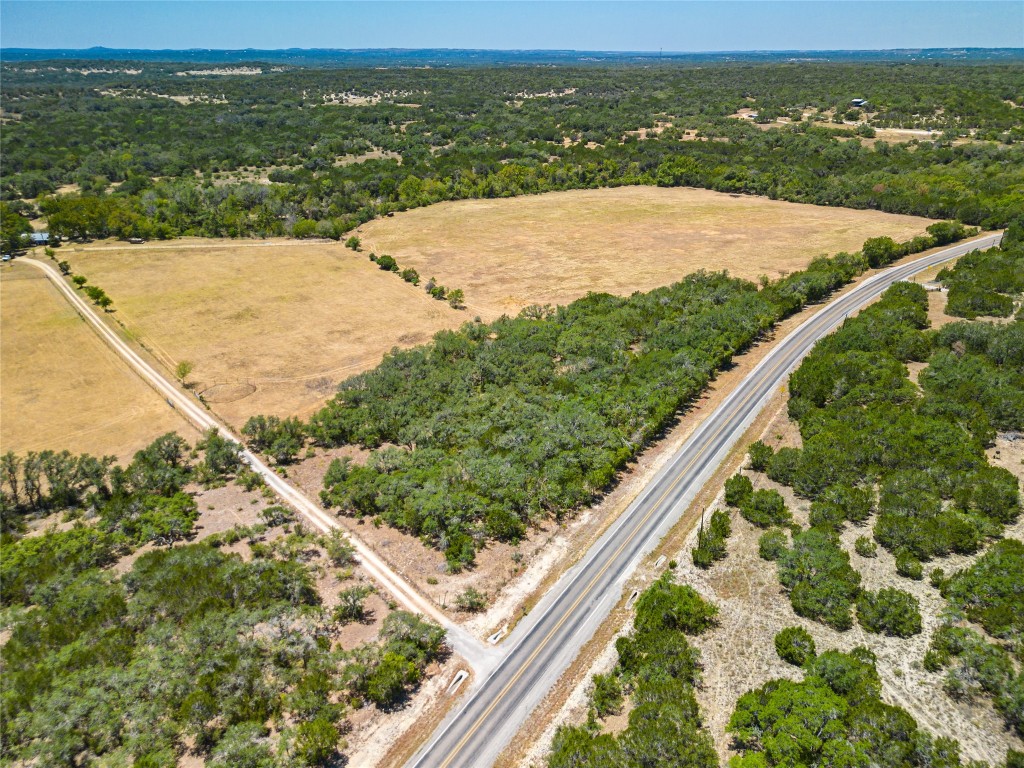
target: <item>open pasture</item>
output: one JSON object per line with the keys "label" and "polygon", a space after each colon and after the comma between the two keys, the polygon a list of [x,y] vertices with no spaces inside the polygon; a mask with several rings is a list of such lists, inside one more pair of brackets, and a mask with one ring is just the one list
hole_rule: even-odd
{"label": "open pasture", "polygon": [[0,347],[0,380],[3,384],[0,411],[0,443],[4,451],[19,453],[49,449],[117,456],[124,461],[159,435],[174,430],[193,441],[198,434],[104,344],[41,273],[32,267],[15,263],[0,268],[0,326],[3,332]]}
{"label": "open pasture", "polygon": [[879,212],[815,206],[687,188],[622,187],[561,192],[512,198],[447,202],[372,221],[359,228],[364,250],[393,255],[402,267],[410,266],[450,288],[463,288],[470,311],[486,319],[536,303],[565,304],[591,291],[625,294],[669,284],[698,269],[728,270],[731,274],[753,280],[799,270],[818,254],[858,249],[867,237],[889,235],[900,241],[923,232],[930,220]]}
{"label": "open pasture", "polygon": [[84,275],[112,296],[119,321],[161,362],[170,377],[183,359],[194,365],[188,381],[229,424],[239,429],[250,415],[263,414],[308,416],[332,394],[339,381],[377,364],[390,348],[426,342],[437,329],[455,328],[473,316],[466,311],[457,311],[394,275],[380,270],[365,256],[333,242],[272,241],[187,239],[164,243],[129,245],[109,241],[62,248],[60,257],[69,260],[75,273]]}

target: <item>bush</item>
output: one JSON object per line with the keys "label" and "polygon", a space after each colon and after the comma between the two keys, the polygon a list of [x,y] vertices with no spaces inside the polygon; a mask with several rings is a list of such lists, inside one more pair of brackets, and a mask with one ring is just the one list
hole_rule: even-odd
{"label": "bush", "polygon": [[774,639],[775,648],[780,658],[790,664],[801,667],[809,660],[815,658],[816,654],[815,644],[812,636],[805,629],[798,627],[788,627],[779,632]]}
{"label": "bush", "polygon": [[896,554],[896,570],[899,575],[914,580],[921,580],[923,577],[923,568],[922,564],[911,552],[904,550]]}
{"label": "bush", "polygon": [[725,503],[734,507],[738,507],[749,499],[753,492],[753,484],[749,477],[738,473],[726,480],[724,488],[725,490]]}
{"label": "bush", "polygon": [[858,622],[866,631],[904,638],[920,633],[922,626],[921,616],[917,599],[908,593],[894,588],[884,588],[875,593],[868,591],[862,592],[857,601],[857,612]]}
{"label": "bush", "polygon": [[345,242],[345,246],[357,252],[361,251],[361,239],[357,236],[350,236]]}
{"label": "bush", "polygon": [[782,553],[779,559],[779,580],[788,591],[794,611],[800,616],[820,621],[840,631],[848,629],[852,626],[850,608],[860,589],[860,575],[850,566],[848,554],[839,546],[836,538],[821,530],[813,528],[794,536],[792,548]]}
{"label": "bush", "polygon": [[269,527],[273,527],[280,526],[295,520],[295,514],[290,510],[280,505],[273,505],[266,508],[260,512],[260,517],[264,524]]}
{"label": "bush", "polygon": [[779,559],[783,553],[787,551],[789,542],[787,537],[783,530],[776,528],[772,528],[760,536],[758,544],[759,548],[759,554],[761,558],[770,561],[774,561]]}
{"label": "bush", "polygon": [[461,611],[472,613],[480,612],[486,607],[487,601],[487,596],[472,587],[467,587],[463,592],[456,597],[455,602],[457,609]]}
{"label": "bush", "polygon": [[951,603],[967,613],[969,618],[980,623],[991,635],[1001,638],[1024,637],[1024,611],[1021,606],[1024,601],[1024,543],[1008,538],[996,543],[969,568],[952,575],[943,586],[942,593]]}
{"label": "bush", "polygon": [[324,547],[328,557],[332,564],[337,567],[344,567],[352,564],[355,559],[355,548],[340,530],[336,530],[331,531],[330,535],[322,539],[321,543]]}
{"label": "bush", "polygon": [[716,561],[722,559],[726,556],[725,540],[731,535],[731,524],[728,513],[723,510],[717,510],[712,514],[709,524],[706,528],[702,527],[698,534],[698,544],[692,551],[693,562],[698,567],[706,569]]}
{"label": "bush", "polygon": [[800,462],[801,450],[790,447],[784,447],[777,450],[770,460],[767,469],[767,474],[770,479],[783,485],[792,486]]}
{"label": "bush", "polygon": [[774,455],[773,449],[762,441],[758,440],[749,447],[748,451],[750,459],[750,465],[752,470],[761,472],[765,471]]}
{"label": "bush", "polygon": [[867,536],[859,536],[855,542],[855,550],[858,555],[867,558],[872,558],[877,557],[877,544]]}
{"label": "bush", "polygon": [[377,264],[380,269],[386,271],[394,272],[398,273],[399,269],[397,262],[392,256],[385,254],[377,257]]}
{"label": "bush", "polygon": [[773,489],[761,489],[753,492],[749,498],[740,505],[740,514],[748,521],[759,527],[765,528],[785,524],[791,520],[791,514],[785,505],[785,501],[779,492]]}
{"label": "bush", "polygon": [[605,675],[594,675],[592,679],[594,687],[592,698],[593,706],[598,716],[605,717],[618,712],[623,702],[623,693],[621,684],[618,677],[614,673]]}
{"label": "bush", "polygon": [[334,620],[342,624],[346,624],[355,621],[363,621],[366,617],[365,600],[374,590],[367,586],[355,586],[338,592],[339,601],[334,611]]}
{"label": "bush", "polygon": [[939,567],[932,569],[929,575],[929,581],[932,586],[940,590],[945,582],[945,573],[943,569]]}
{"label": "bush", "polygon": [[634,620],[634,628],[639,632],[654,632],[665,629],[696,635],[716,625],[718,610],[716,606],[706,601],[690,586],[674,584],[672,571],[667,571],[644,592],[636,602],[636,614]]}
{"label": "bush", "polygon": [[450,306],[454,309],[463,309],[465,305],[464,302],[465,297],[462,289],[452,289],[447,295],[447,300]]}
{"label": "bush", "polygon": [[406,268],[401,271],[400,275],[403,280],[415,286],[418,286],[420,279],[418,272],[412,268]]}

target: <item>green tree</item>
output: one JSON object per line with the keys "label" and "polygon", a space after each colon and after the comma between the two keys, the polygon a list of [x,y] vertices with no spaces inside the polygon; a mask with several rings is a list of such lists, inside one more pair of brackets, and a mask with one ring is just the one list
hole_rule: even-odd
{"label": "green tree", "polygon": [[755,491],[744,501],[740,505],[740,514],[751,523],[763,528],[785,524],[791,520],[791,514],[785,505],[785,501],[779,492],[773,489],[760,489]]}
{"label": "green tree", "polygon": [[356,586],[340,591],[338,597],[338,603],[334,612],[334,619],[340,623],[347,624],[356,621],[363,621],[366,617],[365,599],[373,592],[372,588],[365,586]]}
{"label": "green tree", "polygon": [[737,507],[748,501],[753,493],[753,484],[749,477],[738,473],[728,479],[725,483],[725,502],[730,506]]}
{"label": "green tree", "polygon": [[487,598],[486,594],[482,593],[471,586],[468,587],[456,597],[455,603],[458,610],[473,613],[482,611],[486,606],[487,602]]}
{"label": "green tree", "polygon": [[29,221],[14,211],[8,203],[0,201],[0,245],[4,253],[12,253],[23,249],[27,242],[27,237],[32,231],[32,227]]}
{"label": "green tree", "polygon": [[815,644],[813,638],[808,631],[800,627],[787,627],[779,632],[774,639],[774,644],[779,657],[786,662],[799,667],[805,664],[816,656]]}
{"label": "green tree", "polygon": [[921,632],[921,616],[917,599],[908,593],[894,588],[884,588],[875,593],[864,590],[857,599],[857,613],[858,621],[865,630],[875,633],[881,633],[898,637],[908,637]]}
{"label": "green tree", "polygon": [[447,293],[447,300],[450,306],[454,309],[463,309],[465,305],[464,300],[464,293],[462,289],[453,289]]}
{"label": "green tree", "polygon": [[307,765],[318,766],[327,765],[337,753],[340,736],[337,726],[327,718],[322,715],[312,720],[300,723],[296,730],[296,751],[298,755]]}
{"label": "green tree", "polygon": [[194,364],[188,360],[180,360],[175,367],[175,376],[183,386],[187,386],[186,381],[194,369]]}
{"label": "green tree", "polygon": [[774,454],[774,450],[762,441],[759,440],[751,444],[748,450],[751,468],[755,471],[763,472],[767,470],[770,461]]}

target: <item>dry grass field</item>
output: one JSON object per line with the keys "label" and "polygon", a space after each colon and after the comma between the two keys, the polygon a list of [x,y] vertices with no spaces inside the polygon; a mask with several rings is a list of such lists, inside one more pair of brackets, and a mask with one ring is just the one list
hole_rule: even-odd
{"label": "dry grass field", "polygon": [[160,434],[174,430],[191,440],[198,436],[188,423],[176,415],[163,400],[106,347],[42,274],[33,268],[15,263],[0,268],[0,326],[3,332],[0,347],[0,443],[3,451],[23,452],[48,449],[116,455],[125,460]]}
{"label": "dry grass field", "polygon": [[[453,328],[479,314],[485,321],[534,303],[567,303],[592,290],[625,294],[667,284],[697,269],[724,269],[749,279],[799,269],[817,254],[857,248],[867,236],[888,234],[901,239],[923,231],[927,219],[811,206],[687,189],[631,187],[496,200],[443,203],[363,225],[361,255],[332,242],[191,240],[133,245],[108,241],[63,247],[60,257],[113,297],[117,320],[171,372],[182,359],[195,364],[190,380],[219,416],[238,429],[254,413],[309,416],[345,377],[374,366],[390,348],[426,342],[438,329]],[[468,308],[459,312],[370,263],[367,252],[392,253],[402,264],[466,292]]]}
{"label": "dry grass field", "polygon": [[858,249],[866,238],[885,234],[902,240],[922,232],[930,221],[916,217],[806,205],[686,188],[624,187],[609,189],[560,192],[495,200],[471,200],[437,204],[366,223],[359,230],[364,250],[392,254],[402,267],[409,266],[449,287],[464,289],[470,310],[486,319],[536,303],[565,304],[593,290],[624,294],[666,285],[698,269],[727,269],[731,274],[750,279],[797,270],[818,254]]}
{"label": "dry grass field", "polygon": [[237,428],[256,413],[308,416],[330,396],[336,384],[348,376],[374,366],[390,348],[426,342],[438,329],[457,327],[473,315],[454,310],[392,274],[381,271],[365,257],[336,243],[225,241],[195,239],[133,246],[108,242],[61,248],[60,258],[69,260],[75,270],[112,296],[119,321],[171,372],[182,359],[195,364],[190,380],[218,414]]}

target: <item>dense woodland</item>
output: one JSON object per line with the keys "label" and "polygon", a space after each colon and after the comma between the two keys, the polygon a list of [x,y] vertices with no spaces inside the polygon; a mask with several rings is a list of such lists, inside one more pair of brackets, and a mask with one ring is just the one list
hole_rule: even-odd
{"label": "dense woodland", "polygon": [[[345,651],[335,643],[336,630],[345,623],[365,619],[366,586],[346,587],[334,612],[324,609],[314,581],[325,564],[352,570],[352,549],[342,539],[311,536],[284,508],[271,504],[261,514],[264,523],[190,543],[199,511],[186,483],[221,484],[231,479],[256,489],[260,479],[238,462],[237,447],[211,432],[200,444],[201,461],[177,435],[162,436],[124,468],[107,459],[49,452],[2,457],[2,539],[0,546],[3,627],[10,633],[2,649],[0,761],[9,764],[174,766],[186,752],[203,757],[207,765],[256,767],[332,765],[343,748],[347,713],[370,704],[386,710],[401,704],[418,685],[428,664],[446,653],[443,630],[402,611],[385,617],[377,641]],[[65,524],[27,534],[27,525],[59,511]],[[140,556],[120,575],[110,567],[146,543],[158,545]],[[247,539],[252,558],[222,551],[223,545]],[[267,530],[284,525],[272,540]]]}
{"label": "dense woodland", "polygon": [[[490,539],[518,542],[529,524],[548,517],[562,518],[612,486],[618,472],[675,419],[716,373],[778,321],[808,303],[820,300],[867,268],[870,260],[885,263],[906,253],[963,237],[968,231],[956,223],[936,223],[927,235],[905,244],[868,240],[870,258],[861,253],[819,258],[807,269],[761,287],[718,273],[697,273],[674,285],[625,298],[595,293],[561,308],[528,307],[516,318],[502,318],[492,324],[470,323],[457,332],[440,332],[430,345],[389,354],[377,368],[341,383],[338,395],[308,422],[305,432],[319,445],[357,444],[375,450],[366,465],[335,461],[324,479],[323,503],[352,515],[378,517],[444,551],[452,570],[471,565],[477,548]],[[262,434],[252,447],[265,450],[279,433],[263,436],[261,425],[278,421],[257,417],[244,428]],[[302,443],[291,442],[294,455]]]}
{"label": "dense woodland", "polygon": [[[812,203],[876,209],[999,226],[1024,206],[1024,129],[1019,108],[1024,101],[1019,69],[1012,64],[736,64],[584,67],[559,66],[450,69],[305,69],[251,65],[252,75],[194,75],[211,67],[144,63],[7,63],[3,65],[3,166],[0,189],[6,210],[25,216],[45,214],[53,233],[71,237],[260,236],[290,234],[336,238],[361,222],[388,212],[450,199],[493,197],[622,184],[684,185]],[[870,140],[876,127],[942,130],[940,141],[916,140],[895,146]],[[761,123],[783,116],[793,122],[765,132],[753,120],[729,117],[742,108],[754,110]],[[848,108],[852,98],[869,98],[868,112]],[[66,184],[77,184],[81,194],[54,194]],[[5,217],[5,232],[18,222]]]}

